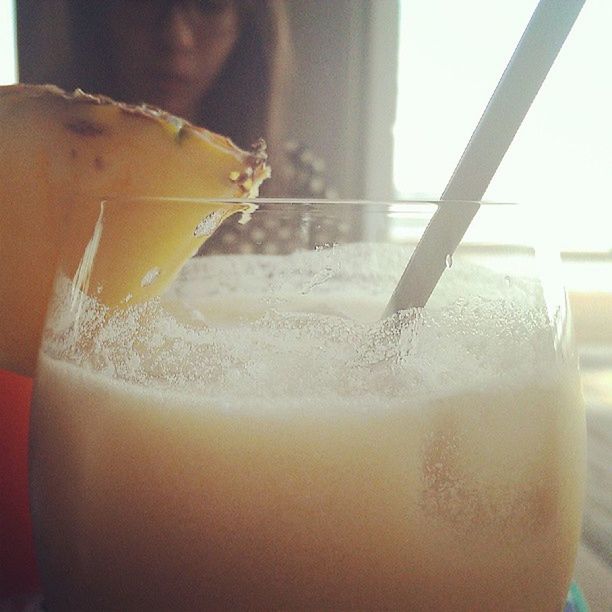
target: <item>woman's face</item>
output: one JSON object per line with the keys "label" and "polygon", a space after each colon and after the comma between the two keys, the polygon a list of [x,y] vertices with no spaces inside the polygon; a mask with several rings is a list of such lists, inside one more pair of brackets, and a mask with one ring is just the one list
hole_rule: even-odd
{"label": "woman's face", "polygon": [[215,81],[238,39],[240,27],[238,11],[233,0],[113,0],[108,3],[107,24],[114,81],[114,94],[131,103],[145,102],[191,120],[196,120],[200,101]]}

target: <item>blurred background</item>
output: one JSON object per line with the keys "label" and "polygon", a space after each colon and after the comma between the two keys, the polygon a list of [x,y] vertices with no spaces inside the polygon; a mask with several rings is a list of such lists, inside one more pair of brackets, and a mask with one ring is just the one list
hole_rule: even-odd
{"label": "blurred background", "polygon": [[[286,95],[286,131],[292,142],[303,143],[305,155],[317,158],[316,169],[324,176],[328,195],[350,198],[397,199],[440,196],[538,0],[316,0],[290,0],[285,3],[293,56]],[[583,370],[583,382],[588,406],[589,466],[585,536],[587,555],[581,580],[609,581],[612,558],[612,188],[612,37],[608,36],[612,17],[611,0],[588,0],[533,106],[485,196],[487,200],[523,202],[533,207],[542,231],[557,234],[563,257],[565,278],[573,308]],[[22,81],[62,83],[72,53],[68,40],[68,8],[63,0],[0,0],[0,84]],[[606,607],[612,603],[608,581],[607,592],[597,595]],[[398,221],[392,232],[410,231]]]}

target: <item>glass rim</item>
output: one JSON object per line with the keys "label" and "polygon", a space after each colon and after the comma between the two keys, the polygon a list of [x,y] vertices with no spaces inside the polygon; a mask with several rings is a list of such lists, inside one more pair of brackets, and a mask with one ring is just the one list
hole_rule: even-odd
{"label": "glass rim", "polygon": [[457,199],[416,198],[412,199],[379,199],[339,198],[331,199],[295,197],[255,197],[251,198],[219,197],[165,196],[134,196],[114,195],[112,196],[90,196],[101,202],[154,202],[166,201],[170,202],[207,203],[234,205],[243,205],[256,206],[261,204],[272,205],[284,205],[289,204],[318,206],[323,205],[354,206],[358,207],[379,206],[398,207],[407,209],[420,206],[477,206],[489,208],[520,206],[517,202],[503,201]]}

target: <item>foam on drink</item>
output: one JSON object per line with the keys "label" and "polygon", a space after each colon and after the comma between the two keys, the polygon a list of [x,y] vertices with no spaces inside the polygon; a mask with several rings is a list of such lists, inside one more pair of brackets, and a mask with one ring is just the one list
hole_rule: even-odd
{"label": "foam on drink", "polygon": [[[235,397],[248,398],[248,404],[261,397],[266,407],[272,405],[282,378],[287,396],[337,395],[336,401],[348,401],[350,406],[366,391],[402,402],[406,396],[443,395],[466,389],[517,386],[524,380],[557,377],[551,326],[538,283],[517,280],[509,287],[502,276],[467,266],[449,272],[426,310],[405,312],[380,322],[381,309],[406,255],[405,249],[379,246],[374,261],[377,268],[364,270],[363,260],[373,260],[364,244],[334,249],[333,259],[320,253],[297,253],[282,259],[273,256],[196,258],[187,265],[180,279],[162,299],[113,312],[92,298],[79,294],[79,317],[76,321],[64,298],[56,301],[54,328],[46,333],[47,351],[82,366],[128,381],[151,385],[190,383],[183,391],[206,389],[207,396],[232,401]],[[66,278],[59,292],[75,301]],[[320,257],[330,258],[330,264],[321,266]],[[387,389],[380,375],[392,386]],[[345,379],[350,383],[339,389]]]}

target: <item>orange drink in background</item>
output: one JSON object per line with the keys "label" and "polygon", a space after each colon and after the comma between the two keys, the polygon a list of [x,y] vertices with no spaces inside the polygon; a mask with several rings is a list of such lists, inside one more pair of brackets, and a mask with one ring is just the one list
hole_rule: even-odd
{"label": "orange drink in background", "polygon": [[28,436],[32,379],[4,370],[0,370],[0,429],[2,433],[0,437],[0,598],[34,591],[39,587],[34,556],[28,494]]}

